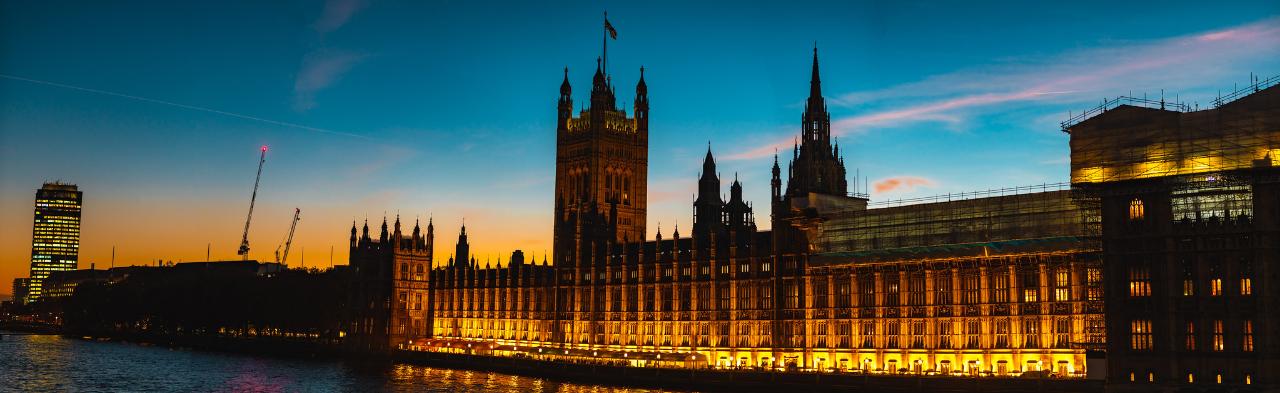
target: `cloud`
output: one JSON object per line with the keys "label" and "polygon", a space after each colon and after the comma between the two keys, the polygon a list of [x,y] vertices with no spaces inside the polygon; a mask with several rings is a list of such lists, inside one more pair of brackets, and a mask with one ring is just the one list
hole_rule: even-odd
{"label": "cloud", "polygon": [[355,65],[367,57],[363,54],[333,50],[320,50],[309,53],[303,60],[301,68],[297,74],[294,85],[294,109],[300,111],[305,111],[315,107],[315,97],[318,92],[332,85]]}
{"label": "cloud", "polygon": [[877,193],[886,193],[907,192],[912,191],[917,187],[933,187],[936,183],[930,179],[914,176],[897,176],[878,180],[872,183],[873,190]]}
{"label": "cloud", "polygon": [[353,15],[367,6],[367,2],[363,0],[328,0],[325,4],[321,17],[314,23],[313,28],[319,33],[324,34],[335,31],[343,26],[350,20]]}
{"label": "cloud", "polygon": [[[1158,40],[1125,42],[1065,52],[1054,56],[992,65],[931,76],[920,81],[877,90],[851,92],[831,99],[832,106],[859,109],[864,113],[833,119],[832,134],[838,136],[921,122],[941,122],[957,126],[991,108],[1020,104],[1054,105],[1045,109],[1067,111],[1062,105],[1092,105],[1108,94],[1117,95],[1132,88],[1151,89],[1175,87],[1185,91],[1213,91],[1215,78],[1242,72],[1229,66],[1246,67],[1280,56],[1280,46],[1266,44],[1280,41],[1280,16],[1229,28]],[[726,157],[730,159],[755,159],[769,156],[776,149],[790,147],[792,140],[788,137]]]}

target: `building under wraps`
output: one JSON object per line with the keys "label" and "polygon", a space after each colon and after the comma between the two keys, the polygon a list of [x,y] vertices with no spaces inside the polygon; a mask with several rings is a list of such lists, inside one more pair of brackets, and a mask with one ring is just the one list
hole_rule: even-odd
{"label": "building under wraps", "polygon": [[[802,118],[801,135],[789,156],[786,174],[775,156],[769,207],[773,230],[758,231],[753,206],[742,199],[742,184],[735,178],[724,201],[718,168],[710,147],[704,160],[690,226],[644,240],[648,99],[643,75],[637,83],[635,117],[616,107],[611,79],[598,63],[589,106],[575,117],[568,78],[560,87],[553,255],[538,261],[517,251],[506,261],[480,263],[470,256],[465,227],[448,259],[434,252],[432,229],[402,233],[398,218],[390,232],[385,219],[378,239],[351,228],[351,263],[360,278],[352,293],[351,341],[369,348],[443,351],[665,367],[707,367],[972,376],[1035,374],[1077,378],[1128,378],[1131,371],[1117,362],[1118,343],[1128,343],[1132,315],[1149,315],[1157,344],[1175,342],[1164,335],[1183,325],[1154,316],[1169,310],[1135,307],[1125,295],[1135,283],[1109,260],[1138,249],[1118,241],[1115,219],[1131,209],[1132,193],[1114,196],[1119,184],[1150,184],[1137,204],[1138,214],[1164,231],[1147,252],[1163,256],[1160,263],[1177,265],[1170,248],[1188,247],[1170,237],[1194,227],[1228,228],[1239,236],[1197,235],[1206,245],[1250,240],[1250,262],[1193,263],[1196,273],[1253,285],[1253,310],[1261,310],[1276,288],[1261,281],[1275,253],[1275,188],[1252,174],[1276,171],[1275,100],[1244,108],[1253,95],[1211,111],[1183,113],[1119,106],[1072,126],[1072,183],[948,195],[925,199],[870,203],[865,194],[850,193],[842,156],[831,135],[815,50],[809,97]],[[1141,126],[1153,118],[1163,124],[1192,124],[1216,132],[1243,122],[1271,132],[1262,136],[1169,132],[1167,127]],[[1164,296],[1172,267],[1146,269],[1148,291]],[[1189,176],[1213,187],[1155,191],[1168,185],[1167,176]],[[1273,326],[1253,316],[1252,351],[1275,347],[1260,336]],[[1150,153],[1169,171],[1157,176],[1141,163],[1123,160]],[[1115,143],[1105,124],[1125,125],[1133,142]],[[1267,361],[1259,360],[1248,373],[1249,383],[1259,383]],[[1246,337],[1240,319],[1230,319],[1235,343]],[[1213,321],[1195,329],[1210,347]],[[1163,381],[1171,364],[1146,366]],[[1251,147],[1228,151],[1224,140],[1248,142]],[[1208,277],[1195,293],[1213,290]],[[1241,207],[1268,198],[1270,206]],[[1210,303],[1195,303],[1195,310],[1209,311]],[[1143,113],[1141,118],[1119,118],[1129,112]],[[1225,208],[1205,209],[1211,199]],[[1110,366],[1098,354],[1111,351]],[[1274,96],[1274,87],[1253,96]],[[1147,371],[1136,371],[1133,379],[1147,378]],[[1250,199],[1239,193],[1269,193]],[[1214,377],[1195,370],[1197,380]],[[1240,373],[1226,381],[1246,382]]]}

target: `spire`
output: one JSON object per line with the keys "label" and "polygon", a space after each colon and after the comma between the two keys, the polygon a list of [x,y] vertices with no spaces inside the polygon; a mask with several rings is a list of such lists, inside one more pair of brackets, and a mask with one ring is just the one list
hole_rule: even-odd
{"label": "spire", "polygon": [[380,238],[380,242],[385,243],[388,237],[388,223],[386,218],[384,214],[384,218],[381,227]]}
{"label": "spire", "polygon": [[714,176],[716,166],[715,161],[713,154],[711,150],[711,144],[708,140],[708,147],[706,155],[704,159],[703,168],[703,176]]}
{"label": "spire", "polygon": [[813,52],[813,59],[811,81],[811,89],[810,98],[811,100],[816,99],[820,100],[822,96],[821,91],[821,86],[818,61],[818,51],[816,41],[815,42]]}
{"label": "spire", "polygon": [[647,95],[647,85],[645,81],[644,76],[645,67],[641,65],[640,70],[640,78],[637,84],[637,95]]}
{"label": "spire", "polygon": [[365,239],[369,239],[370,235],[369,234],[369,228],[367,220],[367,216],[364,221],[362,232],[362,238]]}
{"label": "spire", "polygon": [[562,97],[567,97],[571,96],[572,89],[568,77],[568,68],[567,65],[564,69],[564,78],[560,87],[560,90]]}

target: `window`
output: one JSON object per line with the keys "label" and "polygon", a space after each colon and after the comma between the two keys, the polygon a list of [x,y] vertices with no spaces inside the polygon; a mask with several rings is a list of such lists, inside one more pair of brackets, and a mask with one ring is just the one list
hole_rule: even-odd
{"label": "window", "polygon": [[908,305],[915,306],[920,306],[925,304],[926,291],[925,290],[926,285],[924,272],[915,272],[910,275],[908,279]]}
{"label": "window", "polygon": [[858,275],[858,285],[859,295],[858,306],[863,307],[872,307],[876,305],[875,297],[875,283],[876,285],[874,274],[870,273],[864,273]]}
{"label": "window", "polygon": [[1185,326],[1185,349],[1189,351],[1196,351],[1195,321],[1188,321]]}
{"label": "window", "polygon": [[967,321],[965,326],[966,348],[971,349],[975,349],[980,348],[980,321],[971,319]]}
{"label": "window", "polygon": [[937,347],[941,349],[951,349],[952,347],[951,339],[953,333],[951,321],[939,321],[937,328],[937,333],[939,341]]}
{"label": "window", "polygon": [[995,325],[995,348],[1009,348],[1009,342],[1010,322],[1006,319],[996,320]]}
{"label": "window", "polygon": [[949,305],[953,303],[953,298],[952,291],[953,287],[952,282],[952,276],[950,271],[938,271],[934,277],[935,282],[934,284],[935,294],[934,305]]}
{"label": "window", "polygon": [[1040,348],[1039,325],[1039,320],[1032,318],[1023,321],[1022,331],[1023,333],[1023,348]]}
{"label": "window", "polygon": [[899,339],[901,322],[894,320],[886,323],[886,330],[885,334],[886,338],[886,348],[894,349],[899,347]]}
{"label": "window", "polygon": [[1187,260],[1181,261],[1183,277],[1182,282],[1182,292],[1183,296],[1194,296],[1195,290],[1195,273],[1193,265]]}
{"label": "window", "polygon": [[924,340],[926,327],[926,323],[922,320],[912,321],[911,330],[911,348],[925,348]]}
{"label": "window", "polygon": [[1102,272],[1100,268],[1088,268],[1087,272],[1088,300],[1093,301],[1100,301],[1103,299],[1102,282]]}
{"label": "window", "polygon": [[1224,351],[1224,328],[1222,320],[1215,320],[1213,330],[1213,339],[1212,350],[1218,352]]}
{"label": "window", "polygon": [[1070,348],[1070,341],[1072,324],[1070,319],[1065,317],[1061,317],[1055,320],[1054,329],[1054,348]]}
{"label": "window", "polygon": [[875,332],[875,323],[870,321],[861,322],[861,348],[875,348],[874,344]]}
{"label": "window", "polygon": [[813,301],[813,307],[821,309],[824,308],[828,308],[828,289],[826,277],[818,277],[820,278],[815,278],[811,281]]}
{"label": "window", "polygon": [[1022,291],[1021,301],[1029,303],[1037,302],[1038,298],[1040,283],[1039,270],[1034,266],[1019,269],[1018,276],[1019,281]]}
{"label": "window", "polygon": [[1152,337],[1151,322],[1150,320],[1131,320],[1131,349],[1144,351],[1151,350],[1153,341]]}
{"label": "window", "polygon": [[1005,303],[1009,302],[1009,286],[1010,282],[1008,274],[1003,272],[996,272],[992,278],[993,287],[991,296],[992,296],[992,303]]}
{"label": "window", "polygon": [[836,307],[845,308],[851,307],[852,295],[851,283],[848,277],[841,277],[836,279],[836,299],[835,303]]}
{"label": "window", "polygon": [[1146,297],[1151,295],[1150,278],[1149,268],[1145,266],[1134,266],[1129,268],[1129,291],[1131,297]]}
{"label": "window", "polygon": [[1252,320],[1244,320],[1242,328],[1242,351],[1247,352],[1251,352],[1254,350],[1253,333]]}
{"label": "window", "polygon": [[839,348],[850,348],[852,329],[852,324],[848,321],[841,321],[837,323],[838,345]]}
{"label": "window", "polygon": [[895,272],[893,273],[886,273],[882,274],[882,279],[884,280],[885,290],[885,295],[883,302],[885,306],[898,306],[900,303],[900,289],[899,274]]}
{"label": "window", "polygon": [[1145,215],[1144,206],[1142,200],[1135,198],[1130,202],[1129,209],[1129,219],[1136,221],[1144,219]]}
{"label": "window", "polygon": [[1252,295],[1252,281],[1251,279],[1253,274],[1252,269],[1252,265],[1248,263],[1241,263],[1240,294],[1243,296],[1247,296]]}
{"label": "window", "polygon": [[1060,267],[1055,269],[1054,278],[1054,283],[1055,287],[1054,294],[1054,301],[1071,301],[1070,288],[1070,270],[1066,267]]}
{"label": "window", "polygon": [[961,272],[961,289],[962,303],[972,305],[980,303],[980,275],[978,269],[966,269]]}
{"label": "window", "polygon": [[1210,280],[1210,296],[1222,296],[1222,278],[1214,278]]}
{"label": "window", "polygon": [[1252,191],[1250,185],[1216,185],[1211,174],[1203,184],[1209,185],[1189,189],[1172,191],[1171,199],[1172,219],[1177,220],[1203,220],[1213,218],[1227,218],[1246,217],[1252,215]]}

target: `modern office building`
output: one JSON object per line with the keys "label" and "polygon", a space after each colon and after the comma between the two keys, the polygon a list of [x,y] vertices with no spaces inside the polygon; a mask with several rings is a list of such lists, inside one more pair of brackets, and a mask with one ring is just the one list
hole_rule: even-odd
{"label": "modern office building", "polygon": [[38,301],[44,293],[44,281],[52,272],[73,270],[77,268],[80,241],[81,211],[83,194],[76,185],[55,182],[44,184],[42,188],[37,190],[34,205],[34,216],[30,270],[27,294],[27,302]]}

